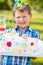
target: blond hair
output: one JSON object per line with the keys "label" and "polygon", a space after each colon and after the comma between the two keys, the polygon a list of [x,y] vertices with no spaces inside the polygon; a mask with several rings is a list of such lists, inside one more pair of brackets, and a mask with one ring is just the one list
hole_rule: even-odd
{"label": "blond hair", "polygon": [[13,16],[15,16],[15,11],[18,10],[21,12],[27,11],[29,15],[30,13],[31,15],[31,10],[30,6],[27,5],[23,7],[18,7],[14,9],[13,10]]}

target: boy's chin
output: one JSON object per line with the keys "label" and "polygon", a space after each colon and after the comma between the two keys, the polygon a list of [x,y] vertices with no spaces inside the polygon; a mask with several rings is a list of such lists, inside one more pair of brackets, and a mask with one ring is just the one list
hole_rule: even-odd
{"label": "boy's chin", "polygon": [[26,29],[28,27],[26,26],[21,26],[18,28],[22,29]]}

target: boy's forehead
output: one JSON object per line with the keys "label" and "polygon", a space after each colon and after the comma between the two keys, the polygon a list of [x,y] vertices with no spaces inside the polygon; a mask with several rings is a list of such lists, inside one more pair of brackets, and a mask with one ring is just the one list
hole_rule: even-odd
{"label": "boy's forehead", "polygon": [[19,10],[16,10],[15,13],[16,15],[16,13],[20,15],[21,14],[28,14],[28,13],[25,9],[23,12]]}
{"label": "boy's forehead", "polygon": [[15,12],[15,17],[17,17],[28,16],[29,15],[27,11],[22,12],[18,11]]}
{"label": "boy's forehead", "polygon": [[27,12],[29,11],[25,9],[21,7],[22,8],[15,9],[15,12],[21,12],[22,13]]}

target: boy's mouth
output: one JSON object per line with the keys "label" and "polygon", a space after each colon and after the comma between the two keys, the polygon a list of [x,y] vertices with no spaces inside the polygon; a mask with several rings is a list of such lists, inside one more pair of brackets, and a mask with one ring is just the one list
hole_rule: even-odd
{"label": "boy's mouth", "polygon": [[20,24],[25,24],[26,22],[21,23],[23,22],[19,23]]}

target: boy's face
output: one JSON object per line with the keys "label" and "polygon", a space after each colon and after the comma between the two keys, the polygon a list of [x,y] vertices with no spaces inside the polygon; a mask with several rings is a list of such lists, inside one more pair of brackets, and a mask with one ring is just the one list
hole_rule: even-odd
{"label": "boy's face", "polygon": [[22,11],[17,10],[16,12],[15,10],[15,15],[14,20],[15,20],[17,25],[18,25],[20,29],[26,29],[28,26],[31,18],[31,14],[27,14],[29,13],[26,11],[20,12]]}

